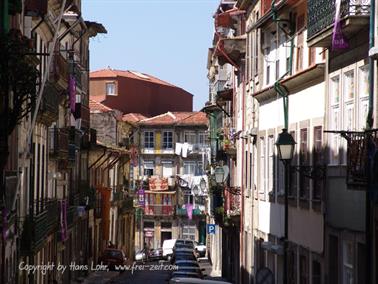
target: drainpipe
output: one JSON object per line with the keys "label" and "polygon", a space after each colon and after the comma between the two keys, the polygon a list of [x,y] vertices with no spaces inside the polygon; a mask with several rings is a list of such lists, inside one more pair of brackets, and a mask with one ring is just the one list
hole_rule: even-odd
{"label": "drainpipe", "polygon": [[[366,283],[373,283],[374,276],[372,274],[372,267],[374,263],[373,253],[372,236],[372,216],[374,216],[374,207],[370,198],[370,193],[371,175],[369,170],[368,177],[368,186],[366,190],[365,200],[366,204],[365,205],[366,209],[365,218],[366,257]],[[369,107],[367,119],[366,124],[366,129],[372,129],[374,121],[374,78],[374,61],[372,57],[369,57]],[[375,0],[370,0],[370,11],[369,34],[369,50],[374,47],[374,40],[375,18]],[[367,157],[367,161],[369,166],[373,166],[373,161]]]}

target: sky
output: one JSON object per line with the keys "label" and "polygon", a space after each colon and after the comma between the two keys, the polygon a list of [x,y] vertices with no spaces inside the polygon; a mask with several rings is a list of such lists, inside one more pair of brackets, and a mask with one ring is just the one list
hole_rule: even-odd
{"label": "sky", "polygon": [[220,0],[82,0],[82,11],[84,19],[102,23],[109,33],[100,35],[90,41],[90,71],[107,68],[138,71],[152,75],[180,87],[193,94],[193,110],[200,110],[208,99],[207,59],[208,49],[212,43],[214,27],[213,15]]}

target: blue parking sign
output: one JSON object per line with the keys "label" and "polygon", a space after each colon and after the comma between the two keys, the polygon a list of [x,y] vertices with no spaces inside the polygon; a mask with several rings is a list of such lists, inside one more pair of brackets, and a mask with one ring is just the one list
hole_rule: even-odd
{"label": "blue parking sign", "polygon": [[214,229],[216,229],[215,224],[207,224],[207,233],[210,234],[215,234],[216,230]]}

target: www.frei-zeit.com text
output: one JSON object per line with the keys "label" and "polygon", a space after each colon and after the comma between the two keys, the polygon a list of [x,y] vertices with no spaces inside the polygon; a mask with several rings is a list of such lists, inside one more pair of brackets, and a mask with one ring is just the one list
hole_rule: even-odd
{"label": "www.frei-zeit.com text", "polygon": [[[43,275],[47,274],[50,271],[57,271],[63,274],[66,270],[75,271],[110,271],[110,266],[100,263],[101,264],[94,264],[92,261],[91,265],[76,264],[75,262],[71,262],[69,265],[63,264],[56,264],[48,262],[47,264],[41,264],[33,265],[22,262],[19,265],[19,271],[27,271],[28,274],[34,274],[39,272]],[[170,271],[177,270],[179,266],[173,265],[169,265],[159,264],[151,265],[137,264],[135,261],[134,263],[125,265],[114,265],[114,271],[131,271],[131,273],[138,271]]]}

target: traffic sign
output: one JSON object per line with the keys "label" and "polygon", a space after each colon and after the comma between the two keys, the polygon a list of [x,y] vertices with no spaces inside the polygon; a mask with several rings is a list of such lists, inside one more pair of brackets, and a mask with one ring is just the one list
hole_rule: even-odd
{"label": "traffic sign", "polygon": [[216,230],[214,229],[216,229],[215,224],[207,224],[207,230],[208,234],[215,234]]}

